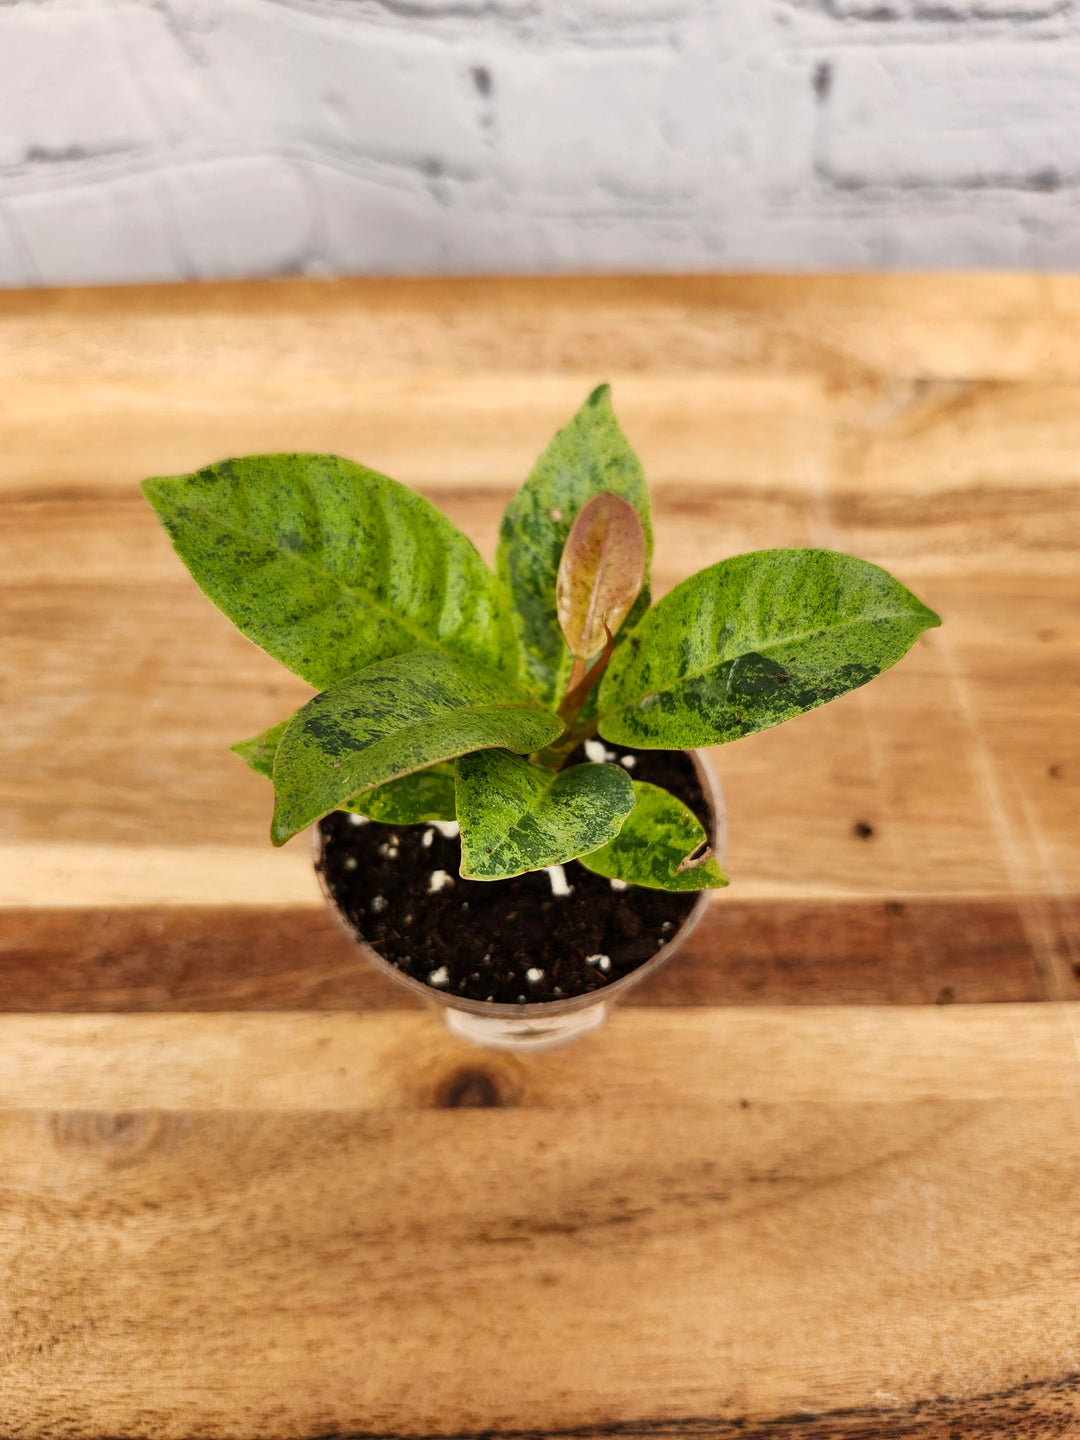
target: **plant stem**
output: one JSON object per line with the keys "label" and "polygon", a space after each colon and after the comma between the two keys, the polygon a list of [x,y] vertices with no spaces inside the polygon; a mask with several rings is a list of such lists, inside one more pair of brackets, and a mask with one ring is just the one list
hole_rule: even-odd
{"label": "plant stem", "polygon": [[614,637],[605,620],[604,625],[607,638],[604,649],[591,665],[580,657],[575,657],[565,694],[556,713],[563,722],[564,731],[557,741],[530,757],[533,762],[554,770],[559,770],[573,751],[582,743],[597,733],[598,720],[594,719],[582,725],[577,724],[580,714],[593,690],[607,668],[614,647]]}
{"label": "plant stem", "polygon": [[573,729],[567,729],[556,742],[531,756],[532,762],[553,770],[559,771],[576,748],[597,733],[598,720],[594,718],[589,721]]}

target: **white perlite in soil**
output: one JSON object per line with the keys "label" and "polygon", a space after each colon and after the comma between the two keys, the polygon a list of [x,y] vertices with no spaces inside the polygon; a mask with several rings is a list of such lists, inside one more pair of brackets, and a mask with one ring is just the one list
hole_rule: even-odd
{"label": "white perlite in soil", "polygon": [[561,864],[545,868],[550,880],[553,897],[563,898],[573,894],[573,888],[567,881],[565,871]]}

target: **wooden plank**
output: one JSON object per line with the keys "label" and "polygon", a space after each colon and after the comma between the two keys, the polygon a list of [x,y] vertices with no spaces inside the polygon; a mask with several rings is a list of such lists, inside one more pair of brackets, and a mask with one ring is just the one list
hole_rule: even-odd
{"label": "wooden plank", "polygon": [[897,374],[937,379],[1059,380],[1080,378],[1080,279],[1063,275],[862,275],[838,276],[684,276],[323,281],[319,280],[41,292],[3,292],[5,377],[82,379],[90,372],[105,378],[141,373],[151,379],[183,373],[217,378],[275,369],[318,370],[365,378],[404,371],[551,371],[590,375],[617,356],[626,370],[819,371],[839,378]]}
{"label": "wooden plank", "polygon": [[582,1435],[934,1436],[1075,1434],[1080,1276],[1077,1258],[1077,1009],[1045,1006],[623,1012],[604,1033],[560,1053],[522,1058],[476,1052],[417,1015],[9,1017],[0,1020],[0,1135],[7,1221],[0,1231],[6,1317],[0,1403],[10,1433],[166,1437],[221,1435]]}
{"label": "wooden plank", "polygon": [[[415,1007],[413,996],[364,961],[324,907],[222,909],[203,905],[178,908],[0,910],[0,1012],[188,1012],[309,1009],[366,1011]],[[1060,998],[1056,973],[1041,969],[1041,953],[1016,899],[824,902],[745,901],[726,894],[717,900],[679,955],[629,995],[626,1003],[645,1006],[986,1003]],[[1080,903],[1055,906],[1054,951],[1058,969],[1070,975],[1069,997],[1080,994],[1071,966],[1069,935],[1080,927]]]}
{"label": "wooden plank", "polygon": [[1051,1004],[894,1007],[621,1008],[591,1039],[536,1055],[493,1051],[461,1041],[421,1010],[366,1014],[0,1015],[0,1110],[82,1109],[89,1100],[102,1110],[361,1111],[428,1109],[445,1104],[448,1078],[463,1067],[488,1076],[496,1099],[519,1107],[577,1111],[703,1106],[725,1099],[808,1103],[897,1104],[943,1096],[955,1100],[1078,1099],[1080,1010],[1069,1002]]}

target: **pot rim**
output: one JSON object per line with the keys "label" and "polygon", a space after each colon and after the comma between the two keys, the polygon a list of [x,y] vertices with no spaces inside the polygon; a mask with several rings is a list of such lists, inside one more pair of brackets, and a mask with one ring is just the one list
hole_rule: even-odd
{"label": "pot rim", "polygon": [[[479,1001],[444,992],[402,972],[385,959],[370,943],[359,937],[329,889],[322,867],[323,840],[317,821],[311,828],[311,843],[316,877],[331,914],[352,942],[377,969],[430,1004],[486,1018],[525,1021],[568,1014],[599,1004],[609,1004],[621,998],[631,988],[648,977],[681,948],[702,919],[714,892],[708,889],[700,891],[691,910],[679,928],[654,956],[603,989],[555,1000],[514,1003]],[[726,811],[722,792],[706,750],[692,749],[683,752],[691,758],[709,810],[708,831],[717,861],[722,864],[726,845]]]}

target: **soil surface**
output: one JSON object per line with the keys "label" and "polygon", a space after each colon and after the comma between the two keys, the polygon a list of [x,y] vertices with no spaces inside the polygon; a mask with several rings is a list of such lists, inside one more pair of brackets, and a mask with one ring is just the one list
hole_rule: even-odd
{"label": "soil surface", "polygon": [[[511,1004],[556,1000],[602,989],[645,963],[673,937],[695,903],[696,893],[671,893],[634,886],[619,889],[573,860],[562,867],[571,893],[559,896],[546,870],[492,883],[460,879],[460,841],[436,825],[389,826],[336,811],[319,822],[325,850],[320,867],[328,887],[357,934],[402,972],[443,992],[477,1000]],[[606,748],[634,777],[666,788],[688,805],[708,828],[708,807],[689,756],[681,752],[636,751],[609,744]],[[572,762],[587,758],[579,751]]]}

